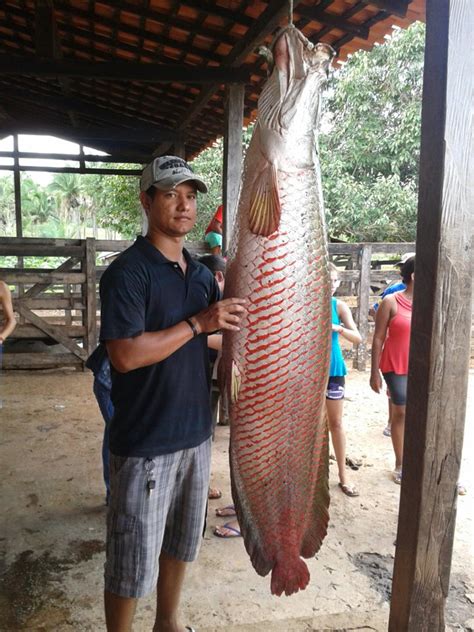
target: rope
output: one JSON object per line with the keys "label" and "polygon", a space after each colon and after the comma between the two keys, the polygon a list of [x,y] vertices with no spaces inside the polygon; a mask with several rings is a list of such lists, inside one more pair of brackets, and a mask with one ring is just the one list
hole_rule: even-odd
{"label": "rope", "polygon": [[292,26],[293,26],[293,4],[294,4],[293,0],[289,0],[289,6],[288,15],[289,25]]}

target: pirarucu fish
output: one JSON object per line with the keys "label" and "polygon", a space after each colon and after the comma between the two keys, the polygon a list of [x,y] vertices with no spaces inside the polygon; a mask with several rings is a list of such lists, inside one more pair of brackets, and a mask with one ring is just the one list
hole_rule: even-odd
{"label": "pirarucu fish", "polygon": [[239,332],[225,332],[221,368],[221,379],[228,400],[231,430],[230,452],[232,493],[243,538],[254,568],[262,577],[271,571],[271,593],[292,595],[309,583],[309,571],[303,559],[314,557],[327,533],[329,497],[328,484],[328,433],[324,410],[330,351],[331,319],[327,245],[315,132],[319,116],[320,93],[334,51],[326,44],[313,45],[295,28],[291,26],[279,33],[273,46],[274,68],[262,91],[258,105],[258,117],[245,160],[240,198],[227,265],[225,295],[247,298],[247,315],[242,319]]}

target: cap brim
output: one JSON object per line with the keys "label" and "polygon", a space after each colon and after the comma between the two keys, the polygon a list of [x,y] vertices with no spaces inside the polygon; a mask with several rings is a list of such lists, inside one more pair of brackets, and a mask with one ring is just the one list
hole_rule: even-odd
{"label": "cap brim", "polygon": [[195,177],[186,177],[166,178],[158,182],[153,183],[153,185],[160,190],[166,191],[172,189],[181,184],[185,182],[194,182],[198,191],[202,193],[208,193],[208,188],[204,181],[198,177],[194,176]]}

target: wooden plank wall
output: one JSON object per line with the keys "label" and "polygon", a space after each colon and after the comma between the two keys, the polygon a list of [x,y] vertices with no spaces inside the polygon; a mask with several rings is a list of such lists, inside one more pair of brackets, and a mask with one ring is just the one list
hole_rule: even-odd
{"label": "wooden plank wall", "polygon": [[[0,267],[0,277],[13,287],[15,310],[22,318],[11,338],[15,341],[23,341],[22,352],[14,352],[20,345],[11,343],[6,346],[4,356],[4,369],[55,368],[69,365],[82,370],[86,358],[96,346],[99,314],[98,283],[113,255],[126,249],[133,242],[125,240],[78,240],[27,238],[0,238],[0,256],[29,257],[41,257],[47,264],[40,268]],[[329,248],[331,258],[339,268],[342,283],[338,295],[350,305],[363,337],[363,343],[353,351],[353,364],[356,369],[365,370],[369,363],[370,325],[368,318],[369,307],[376,301],[377,289],[399,279],[398,269],[386,264],[406,252],[414,251],[413,243],[391,244],[331,244]],[[189,242],[185,245],[192,254],[199,255],[208,251],[205,242]],[[25,342],[42,341],[51,346],[39,352],[26,352]]]}

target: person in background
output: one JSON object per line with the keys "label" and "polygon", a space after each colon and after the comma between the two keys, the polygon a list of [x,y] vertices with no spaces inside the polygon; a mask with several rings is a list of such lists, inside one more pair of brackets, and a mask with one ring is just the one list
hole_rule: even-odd
{"label": "person in background", "polygon": [[210,384],[207,335],[217,330],[237,330],[246,302],[238,298],[221,299],[215,278],[206,267],[192,259],[184,247],[184,238],[194,227],[197,215],[197,192],[207,193],[207,185],[182,158],[162,155],[144,167],[140,181],[140,200],[149,220],[146,237],[141,236],[108,267],[100,281],[101,313],[100,341],[105,344],[111,365],[113,416],[110,426],[110,496],[108,505],[104,597],[107,632],[127,632],[131,630],[138,598],[157,590],[154,632],[184,631],[177,616],[187,564],[197,557],[202,538],[209,484],[212,423],[209,394]]}
{"label": "person in background", "polygon": [[[381,300],[387,296],[396,292],[402,291],[406,289],[406,285],[401,281],[389,285],[381,294]],[[383,431],[383,435],[389,437],[391,436],[391,427],[392,407],[390,395],[387,389],[388,405],[388,418],[386,426]],[[402,255],[401,259],[394,266],[399,267],[402,265],[410,258],[415,256],[415,252],[409,252]],[[373,317],[375,321],[376,312],[379,306],[379,303],[375,303],[369,311],[369,315]]]}
{"label": "person in background", "polygon": [[[359,344],[362,339],[354,321],[348,305],[333,296],[331,300],[332,320],[332,339],[329,377],[326,395],[326,406],[330,431],[338,468],[339,486],[342,492],[349,497],[359,496],[357,489],[347,481],[346,466],[346,437],[342,421],[345,390],[345,377],[347,370],[340,345],[339,338],[341,336],[353,344]],[[329,263],[332,295],[335,293],[340,284],[337,267],[331,263]]]}
{"label": "person in background", "polygon": [[3,345],[4,341],[9,337],[16,327],[16,320],[14,314],[11,292],[8,286],[5,282],[0,280],[0,304],[3,314],[3,321],[0,328],[0,345]]}
{"label": "person in background", "polygon": [[415,259],[413,255],[401,265],[401,273],[406,289],[389,295],[384,298],[376,314],[375,327],[372,346],[372,355],[370,385],[373,390],[379,394],[382,390],[382,374],[389,391],[392,404],[391,435],[395,458],[395,466],[393,477],[395,483],[400,484],[402,479],[403,444],[405,419],[407,382],[413,294],[415,275]]}
{"label": "person in background", "polygon": [[[200,257],[199,261],[211,271],[219,287],[222,297],[225,283],[225,269],[226,263],[224,258],[219,255],[206,254]],[[212,373],[212,379],[214,380],[216,375],[218,363],[222,346],[222,334],[215,333],[208,336],[208,341],[209,355]],[[213,421],[217,418],[217,409],[219,398],[218,392],[211,388],[211,405]],[[222,492],[217,488],[209,487],[208,499],[212,500],[222,498]]]}
{"label": "person in background", "polygon": [[[13,331],[16,326],[16,320],[14,314],[11,292],[8,286],[5,282],[0,280],[0,306],[3,313],[3,321],[0,326],[0,371],[2,367],[2,363],[3,343]],[[3,402],[0,396],[0,408],[3,408]]]}
{"label": "person in background", "polygon": [[111,398],[112,381],[110,364],[106,348],[104,344],[100,344],[86,361],[86,366],[94,373],[93,391],[102,416],[104,421],[104,429],[102,445],[102,459],[103,477],[106,490],[106,504],[108,505],[110,493],[109,470],[109,428],[114,412],[114,407]]}
{"label": "person in background", "polygon": [[220,205],[217,209],[207,228],[206,228],[204,241],[209,245],[211,254],[218,255],[222,255],[222,232],[223,210],[223,205]]}

